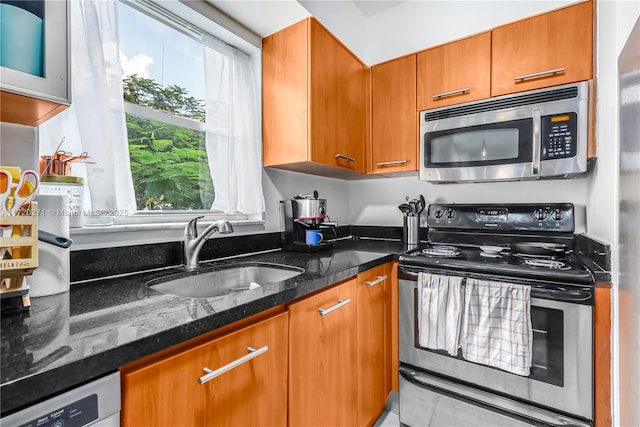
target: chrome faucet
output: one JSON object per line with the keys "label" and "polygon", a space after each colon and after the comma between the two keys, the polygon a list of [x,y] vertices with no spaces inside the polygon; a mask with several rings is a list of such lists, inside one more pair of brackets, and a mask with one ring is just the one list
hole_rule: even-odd
{"label": "chrome faucet", "polygon": [[203,216],[199,216],[189,221],[185,227],[184,234],[184,258],[187,271],[195,271],[198,267],[198,256],[201,249],[208,237],[210,235],[217,231],[222,234],[227,234],[234,231],[230,222],[225,220],[220,220],[213,223],[204,230],[200,236],[198,236],[197,225],[197,220],[205,217]]}

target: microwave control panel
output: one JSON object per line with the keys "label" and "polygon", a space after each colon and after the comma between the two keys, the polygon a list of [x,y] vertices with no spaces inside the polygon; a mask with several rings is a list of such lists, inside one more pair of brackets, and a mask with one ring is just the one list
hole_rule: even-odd
{"label": "microwave control panel", "polygon": [[574,112],[551,115],[541,117],[542,132],[541,145],[541,160],[549,160],[574,157],[576,155],[577,137],[577,114]]}

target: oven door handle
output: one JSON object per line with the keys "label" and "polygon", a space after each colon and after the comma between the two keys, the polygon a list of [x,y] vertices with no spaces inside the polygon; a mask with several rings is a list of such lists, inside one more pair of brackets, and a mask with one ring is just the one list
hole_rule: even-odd
{"label": "oven door handle", "polygon": [[588,427],[590,424],[545,410],[482,390],[458,383],[420,371],[414,370],[404,366],[400,366],[399,373],[405,380],[414,385],[451,398],[494,412],[498,411],[507,416],[536,425],[542,424],[548,426],[565,427],[569,425],[577,427]]}
{"label": "oven door handle", "polygon": [[398,269],[398,279],[417,282],[419,273],[427,271],[434,274],[439,274],[447,276],[457,276],[465,278],[477,278],[483,280],[491,280],[500,282],[517,283],[522,283],[531,285],[531,297],[545,299],[560,302],[588,305],[593,305],[594,301],[594,295],[592,290],[587,287],[578,288],[577,286],[569,287],[565,284],[552,282],[545,280],[540,280],[535,283],[514,278],[507,278],[490,274],[465,272],[455,274],[451,271],[431,268],[427,269],[415,268],[411,268],[410,266],[400,265]]}

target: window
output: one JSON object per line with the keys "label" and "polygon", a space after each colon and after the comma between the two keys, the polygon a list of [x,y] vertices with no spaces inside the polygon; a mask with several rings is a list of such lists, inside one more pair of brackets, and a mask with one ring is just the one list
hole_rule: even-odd
{"label": "window", "polygon": [[214,187],[209,169],[205,141],[205,114],[204,63],[202,43],[166,24],[143,13],[120,1],[118,14],[120,43],[120,58],[122,70],[128,144],[131,171],[137,210],[191,210],[210,209],[214,200]]}
{"label": "window", "polygon": [[63,150],[78,153],[87,152],[91,162],[72,171],[73,175],[84,175],[91,212],[104,213],[116,212],[116,223],[184,221],[183,213],[206,212],[210,215],[242,219],[261,219],[264,209],[261,180],[261,151],[259,95],[256,85],[254,64],[246,54],[212,36],[179,16],[190,8],[180,2],[155,2],[147,0],[86,0],[71,3],[72,22],[76,30],[72,42],[72,107],[42,126],[39,133],[41,154],[50,154],[64,136]]}

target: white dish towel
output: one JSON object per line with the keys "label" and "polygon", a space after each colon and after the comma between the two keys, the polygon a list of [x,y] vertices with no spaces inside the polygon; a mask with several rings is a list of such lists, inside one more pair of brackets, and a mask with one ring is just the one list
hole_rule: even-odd
{"label": "white dish towel", "polygon": [[462,324],[461,341],[462,355],[465,360],[495,367],[518,375],[529,376],[532,359],[532,343],[533,337],[530,310],[530,286],[499,282],[485,281],[470,278],[466,280],[464,311]]}
{"label": "white dish towel", "polygon": [[428,273],[418,273],[418,319],[419,345],[425,348],[437,350],[446,350],[449,354],[456,356],[458,352],[460,331],[462,303],[462,277],[437,275]]}

